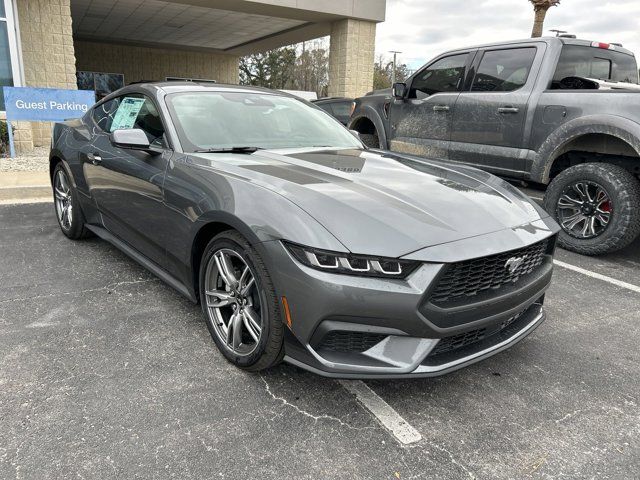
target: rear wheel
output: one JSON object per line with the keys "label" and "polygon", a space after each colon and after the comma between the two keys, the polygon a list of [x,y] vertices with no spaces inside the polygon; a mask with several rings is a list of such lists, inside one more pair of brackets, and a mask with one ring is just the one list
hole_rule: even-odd
{"label": "rear wheel", "polygon": [[640,233],[640,182],[629,172],[621,167],[609,164],[587,163],[571,167],[559,174],[551,183],[545,195],[544,205],[546,210],[555,217],[562,229],[559,235],[559,245],[568,250],[587,255],[595,255],[616,251],[629,245]]}
{"label": "rear wheel", "polygon": [[258,252],[237,232],[227,230],[213,238],[206,248],[200,270],[200,297],[210,333],[218,348],[228,361],[243,369],[254,371],[265,369],[275,365],[281,361],[284,355],[283,340],[283,326],[278,299],[268,271]]}
{"label": "rear wheel", "polygon": [[379,138],[377,133],[371,134],[366,134],[360,133],[359,135],[360,139],[365,145],[366,146],[370,148],[380,148],[380,143]]}
{"label": "rear wheel", "polygon": [[84,238],[90,235],[89,231],[85,228],[85,219],[80,207],[77,193],[71,181],[71,177],[63,162],[59,162],[55,168],[52,179],[53,189],[54,205],[59,226],[64,234],[71,239],[79,239]]}

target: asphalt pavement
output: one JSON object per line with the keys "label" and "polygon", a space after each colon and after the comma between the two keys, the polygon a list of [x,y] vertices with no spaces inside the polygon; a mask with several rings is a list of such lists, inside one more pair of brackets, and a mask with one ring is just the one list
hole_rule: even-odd
{"label": "asphalt pavement", "polygon": [[548,320],[523,342],[488,360],[449,375],[433,379],[363,382],[366,387],[417,433],[421,439],[405,446],[384,426],[381,417],[352,393],[358,389],[284,365],[260,374],[247,374],[226,363],[211,341],[200,310],[110,245],[97,239],[74,242],[63,236],[56,224],[51,203],[0,206],[0,479],[84,478],[377,479],[640,478],[640,294],[628,287],[640,286],[640,241],[620,253],[591,259],[559,250],[557,260],[575,268],[557,267],[546,303]]}

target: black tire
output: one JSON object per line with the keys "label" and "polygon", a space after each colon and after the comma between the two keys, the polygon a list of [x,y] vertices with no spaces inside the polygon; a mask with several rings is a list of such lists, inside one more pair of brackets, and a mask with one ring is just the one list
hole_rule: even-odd
{"label": "black tire", "polygon": [[[284,328],[279,300],[267,268],[259,253],[249,243],[245,238],[235,231],[229,230],[216,235],[209,243],[206,248],[200,265],[199,280],[199,291],[201,304],[209,331],[217,347],[228,361],[240,368],[249,371],[260,371],[274,366],[281,362],[284,356]],[[209,264],[214,261],[213,254],[222,249],[230,249],[237,253],[251,270],[254,278],[261,304],[262,327],[259,339],[253,351],[246,355],[239,355],[233,352],[219,335],[214,325],[210,309],[207,305],[206,286],[206,274]]]}
{"label": "black tire", "polygon": [[380,148],[380,144],[379,137],[377,133],[373,134],[366,134],[360,133],[359,136],[361,140],[365,145],[366,146],[370,148]]}
{"label": "black tire", "polygon": [[[79,202],[78,194],[73,184],[71,175],[67,166],[61,161],[55,167],[52,179],[52,191],[54,203],[54,207],[58,224],[64,235],[73,240],[83,239],[91,236],[91,232],[85,226],[86,221]],[[60,214],[61,204],[56,194],[57,179],[62,174],[66,180],[68,189],[66,202],[70,207],[71,214],[64,219],[71,219],[63,221]]]}
{"label": "black tire", "polygon": [[573,166],[562,172],[550,183],[544,198],[544,207],[557,221],[559,217],[558,208],[558,202],[564,191],[575,183],[580,181],[593,182],[603,187],[610,198],[611,210],[609,223],[599,235],[593,238],[581,239],[571,235],[563,228],[559,233],[558,242],[561,247],[585,255],[597,255],[617,251],[629,245],[640,235],[640,183],[636,177],[624,168],[614,165],[602,163],[586,163]]}

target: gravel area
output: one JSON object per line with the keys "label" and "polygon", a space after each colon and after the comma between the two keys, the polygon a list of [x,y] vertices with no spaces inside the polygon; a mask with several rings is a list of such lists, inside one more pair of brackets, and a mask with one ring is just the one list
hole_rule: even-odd
{"label": "gravel area", "polygon": [[36,147],[33,151],[27,154],[12,158],[5,157],[0,159],[0,172],[13,171],[28,171],[32,172],[43,171],[47,171],[49,167],[48,164],[48,157],[49,151],[48,147]]}

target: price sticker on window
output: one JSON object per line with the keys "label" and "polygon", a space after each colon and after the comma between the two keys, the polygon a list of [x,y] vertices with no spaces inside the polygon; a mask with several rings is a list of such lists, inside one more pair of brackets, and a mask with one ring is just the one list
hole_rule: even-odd
{"label": "price sticker on window", "polygon": [[111,132],[121,129],[129,129],[133,128],[139,113],[145,101],[145,98],[137,98],[125,97],[121,102],[113,119],[110,129]]}

